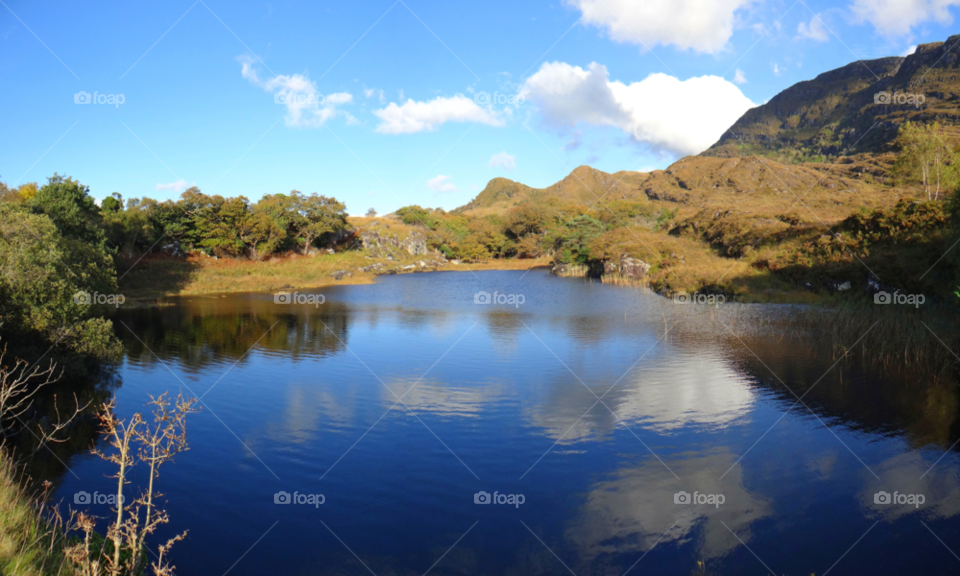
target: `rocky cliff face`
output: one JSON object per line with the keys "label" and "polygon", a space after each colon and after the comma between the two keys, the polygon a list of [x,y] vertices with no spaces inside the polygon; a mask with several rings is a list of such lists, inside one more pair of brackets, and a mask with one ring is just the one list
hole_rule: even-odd
{"label": "rocky cliff face", "polygon": [[[748,111],[703,156],[735,157],[756,154],[791,161],[799,161],[869,152],[886,152],[901,123],[908,120],[939,121],[950,126],[960,126],[960,56],[957,52],[959,35],[942,42],[920,45],[915,53],[905,58],[895,57],[855,62],[788,88],[763,105]],[[897,103],[896,94],[904,95],[902,103]]]}
{"label": "rocky cliff face", "polygon": [[410,232],[407,237],[401,240],[397,234],[382,234],[373,230],[364,230],[360,236],[363,246],[373,258],[379,258],[396,259],[400,250],[407,252],[410,256],[427,255],[428,249],[425,236],[418,232]]}

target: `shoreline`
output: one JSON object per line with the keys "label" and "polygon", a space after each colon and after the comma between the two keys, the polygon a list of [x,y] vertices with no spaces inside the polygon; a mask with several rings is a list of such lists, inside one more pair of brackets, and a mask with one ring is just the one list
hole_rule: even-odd
{"label": "shoreline", "polygon": [[[550,259],[494,260],[476,264],[461,263],[415,270],[399,270],[386,274],[360,271],[356,256],[350,259],[350,266],[345,263],[348,257],[340,255],[326,255],[309,258],[297,256],[263,262],[214,260],[207,258],[178,259],[166,258],[147,260],[141,263],[140,278],[135,275],[136,267],[129,271],[133,278],[120,284],[118,291],[125,295],[128,303],[137,306],[156,304],[167,298],[198,296],[215,296],[243,293],[259,293],[283,290],[312,289],[338,286],[374,284],[378,276],[440,272],[468,272],[490,270],[528,270],[551,267]],[[379,263],[386,267],[401,268],[417,262],[417,258],[393,262],[380,259],[367,259],[361,256],[361,261],[368,266]],[[339,278],[333,276],[342,272]]]}

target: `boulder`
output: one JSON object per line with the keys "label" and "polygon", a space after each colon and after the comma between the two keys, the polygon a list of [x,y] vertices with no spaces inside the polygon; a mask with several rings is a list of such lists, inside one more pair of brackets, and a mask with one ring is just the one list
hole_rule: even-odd
{"label": "boulder", "polygon": [[423,235],[417,232],[411,232],[401,243],[402,247],[412,256],[425,255],[428,251],[426,239]]}
{"label": "boulder", "polygon": [[644,261],[623,254],[620,259],[619,266],[620,273],[623,278],[633,280],[639,280],[644,278],[652,267]]}

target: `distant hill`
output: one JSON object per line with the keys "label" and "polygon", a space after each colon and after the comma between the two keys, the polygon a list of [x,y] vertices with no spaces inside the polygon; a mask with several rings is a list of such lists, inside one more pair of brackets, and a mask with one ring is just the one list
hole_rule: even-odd
{"label": "distant hill", "polygon": [[570,203],[592,205],[600,198],[607,202],[617,199],[632,198],[640,195],[639,184],[647,177],[647,173],[624,171],[611,174],[584,165],[575,169],[564,179],[550,186],[540,189],[530,187],[505,178],[494,178],[471,202],[456,210],[460,212],[475,212],[480,213],[499,212],[527,200],[536,200],[548,197],[555,197]]}
{"label": "distant hill", "polygon": [[[957,52],[960,34],[942,42],[920,45],[913,55],[855,62],[788,88],[763,105],[748,111],[702,156],[735,157],[756,154],[790,162],[815,160],[845,155],[888,151],[900,124],[907,120],[928,122],[936,119],[949,126],[960,125],[960,56]],[[922,105],[875,103],[876,94],[922,95]]]}

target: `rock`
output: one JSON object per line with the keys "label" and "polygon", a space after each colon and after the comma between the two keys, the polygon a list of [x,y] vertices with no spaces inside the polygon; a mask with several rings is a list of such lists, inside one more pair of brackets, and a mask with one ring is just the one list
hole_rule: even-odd
{"label": "rock", "polygon": [[428,249],[427,248],[426,238],[421,234],[417,232],[411,232],[406,239],[403,239],[402,246],[410,255],[414,256],[427,254]]}
{"label": "rock", "polygon": [[460,265],[461,263],[461,261],[457,259],[452,259],[454,260],[450,260],[450,263],[454,265]]}
{"label": "rock", "polygon": [[615,262],[608,260],[603,261],[603,275],[610,275],[619,274],[619,268]]}
{"label": "rock", "polygon": [[408,236],[401,241],[396,234],[390,236],[386,234],[381,234],[376,231],[368,230],[361,233],[360,237],[363,247],[371,256],[379,258],[390,258],[402,249],[412,256],[427,254],[428,250],[425,236],[418,232],[410,232]]}
{"label": "rock", "polygon": [[644,278],[650,270],[651,266],[645,262],[641,260],[633,258],[623,253],[620,259],[619,268],[621,276],[626,279],[635,280],[639,280]]}
{"label": "rock", "polygon": [[328,249],[325,251],[329,254],[335,254],[335,251],[332,249]]}
{"label": "rock", "polygon": [[348,277],[353,275],[353,273],[345,270],[337,270],[330,274],[333,279],[338,281],[344,278],[345,276]]}
{"label": "rock", "polygon": [[161,248],[161,252],[169,254],[173,256],[182,256],[183,254],[179,242],[173,242],[166,245]]}

